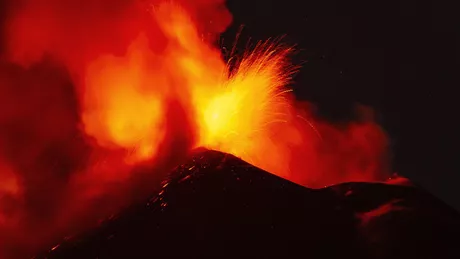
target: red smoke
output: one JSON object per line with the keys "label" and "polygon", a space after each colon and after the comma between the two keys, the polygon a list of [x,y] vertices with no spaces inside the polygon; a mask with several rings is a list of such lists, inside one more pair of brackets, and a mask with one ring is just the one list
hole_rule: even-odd
{"label": "red smoke", "polygon": [[[226,75],[226,65],[213,43],[232,21],[223,0],[176,0],[173,6],[162,1],[120,0],[10,0],[2,36],[4,49],[0,62],[0,258],[22,258],[47,245],[55,238],[76,228],[81,228],[115,211],[122,205],[152,190],[167,170],[183,158],[191,148],[201,145],[235,154],[271,172],[306,186],[319,187],[340,182],[382,180],[386,171],[386,135],[370,118],[345,125],[331,125],[315,118],[305,104],[295,102],[291,95],[283,90],[290,79],[282,74],[290,68],[266,65],[271,61],[286,62],[285,53],[278,49],[262,48],[254,55],[249,54],[234,75]],[[279,120],[285,122],[262,128],[252,128]],[[235,143],[235,137],[221,137],[234,132],[241,143]],[[243,109],[229,115],[228,110],[237,106]],[[225,118],[225,129],[211,123],[224,123],[218,117]],[[248,105],[264,103],[262,108]],[[273,116],[282,112],[284,117]]]}

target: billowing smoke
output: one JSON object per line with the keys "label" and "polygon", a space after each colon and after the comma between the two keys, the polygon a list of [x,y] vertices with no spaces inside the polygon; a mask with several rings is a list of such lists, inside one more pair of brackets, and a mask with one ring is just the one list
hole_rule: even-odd
{"label": "billowing smoke", "polygon": [[[50,0],[14,0],[4,3],[4,15],[0,70],[0,258],[22,257],[50,241],[59,233],[106,215],[140,193],[154,189],[154,181],[141,187],[140,183],[151,180],[152,175],[139,173],[136,177],[128,177],[128,171],[133,171],[132,167],[120,162],[117,152],[99,147],[95,141],[84,133],[81,117],[81,99],[84,92],[84,71],[91,62],[102,55],[123,55],[133,40],[142,32],[148,35],[150,50],[158,55],[165,49],[167,38],[160,30],[151,13],[158,1],[105,0],[72,1]],[[155,170],[149,167],[149,171],[165,171],[189,149],[193,137],[187,133],[187,118],[179,106],[171,102],[167,109],[168,117],[177,119],[167,122],[168,134],[182,137],[166,138],[162,145],[161,163],[149,163],[156,165]],[[223,1],[196,0],[179,2],[202,28],[215,38],[229,24],[231,17],[225,9]],[[182,116],[181,125],[174,125],[180,116]],[[206,21],[210,19],[215,21],[211,26]]]}
{"label": "billowing smoke", "polygon": [[[221,123],[222,114],[210,113],[208,99],[218,92],[211,89],[216,85],[234,86],[235,91],[224,95],[217,104],[222,105],[229,99],[231,108],[256,94],[245,90],[251,88],[266,94],[282,95],[267,89],[266,85],[289,83],[276,78],[278,69],[263,64],[274,57],[266,51],[249,59],[239,76],[226,75],[226,64],[213,44],[232,20],[223,0],[178,0],[174,2],[157,0],[11,0],[4,3],[0,55],[0,258],[21,258],[29,256],[66,233],[82,229],[115,212],[122,206],[153,191],[166,172],[182,160],[189,150],[199,144],[240,155],[256,165],[303,185],[317,187],[340,182],[357,180],[364,181],[379,180],[386,172],[386,135],[370,118],[346,125],[334,126],[314,118],[310,108],[293,100],[286,106],[288,92],[283,101],[267,102],[270,96],[261,100],[262,108],[239,105],[245,109],[240,113],[234,111],[225,123],[234,122],[238,125],[225,126],[233,130],[214,136],[210,123]],[[251,129],[249,123],[272,124],[279,120],[271,114],[278,114],[278,109],[285,111],[279,121],[290,125]],[[269,114],[266,120],[246,116],[246,112]],[[248,124],[243,127],[233,120],[236,113],[240,120],[247,119]],[[225,113],[229,108],[210,106]],[[235,136],[241,141],[236,147]],[[244,144],[253,140],[254,146]],[[263,61],[252,62],[255,57]],[[271,148],[262,154],[261,149]]]}

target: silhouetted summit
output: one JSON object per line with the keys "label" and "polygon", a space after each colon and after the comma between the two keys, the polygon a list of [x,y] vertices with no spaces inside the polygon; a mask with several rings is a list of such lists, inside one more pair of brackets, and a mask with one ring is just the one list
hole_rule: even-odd
{"label": "silhouetted summit", "polygon": [[420,189],[410,186],[370,183],[347,183],[316,190],[305,188],[259,169],[231,155],[209,150],[201,150],[194,153],[188,162],[181,165],[173,171],[160,192],[143,204],[133,206],[122,213],[109,219],[88,235],[82,236],[65,241],[37,258],[154,258],[175,257],[198,258],[263,258],[268,257],[291,258],[342,258],[346,257],[361,258],[460,258],[459,242],[460,238],[460,217],[456,212]]}

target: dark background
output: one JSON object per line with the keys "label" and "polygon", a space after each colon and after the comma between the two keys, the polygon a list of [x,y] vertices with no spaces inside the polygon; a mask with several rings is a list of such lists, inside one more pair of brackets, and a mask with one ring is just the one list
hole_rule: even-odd
{"label": "dark background", "polygon": [[295,61],[304,64],[296,79],[295,90],[298,98],[311,101],[318,105],[323,115],[335,120],[343,120],[350,116],[353,105],[358,102],[373,107],[377,114],[378,121],[390,135],[393,152],[393,169],[460,210],[459,170],[454,169],[454,158],[458,157],[457,114],[458,101],[455,88],[459,85],[455,77],[458,65],[459,24],[456,19],[458,9],[438,1],[426,1],[404,0],[399,1],[329,0],[314,1],[274,0],[230,0],[227,5],[234,16],[234,24],[223,36],[225,45],[231,45],[240,26],[244,24],[243,35],[239,41],[246,41],[248,35],[255,41],[286,34],[285,42],[297,44],[299,51]]}
{"label": "dark background", "polygon": [[[457,132],[457,97],[455,89],[458,85],[455,74],[458,69],[458,56],[457,49],[459,24],[456,20],[457,12],[454,6],[445,5],[440,1],[426,1],[404,0],[394,2],[355,0],[348,1],[332,0],[311,1],[277,0],[230,0],[227,5],[234,17],[234,24],[223,36],[226,46],[231,46],[240,27],[244,25],[243,35],[239,42],[245,42],[249,34],[254,42],[286,34],[284,42],[297,44],[298,53],[294,60],[303,66],[296,78],[295,92],[299,98],[310,101],[318,105],[323,116],[336,120],[344,119],[350,116],[353,105],[358,102],[373,107],[377,114],[379,122],[390,135],[394,156],[393,164],[394,170],[409,178],[460,210],[460,188],[459,171],[454,168],[454,158],[458,157]],[[3,1],[0,0],[0,21],[4,16]]]}

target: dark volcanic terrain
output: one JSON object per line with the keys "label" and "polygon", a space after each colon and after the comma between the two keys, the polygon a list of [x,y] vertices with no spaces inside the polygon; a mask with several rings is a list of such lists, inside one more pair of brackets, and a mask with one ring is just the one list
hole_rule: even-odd
{"label": "dark volcanic terrain", "polygon": [[36,258],[88,258],[154,258],[175,257],[198,258],[263,258],[268,257],[291,258],[394,258],[460,258],[460,214],[419,188],[413,186],[377,183],[347,183],[316,190],[305,188],[261,170],[233,156],[215,151],[199,150],[194,153],[188,162],[176,168],[165,182],[161,191],[144,203],[133,206],[103,222],[99,227],[88,234],[69,239]]}

